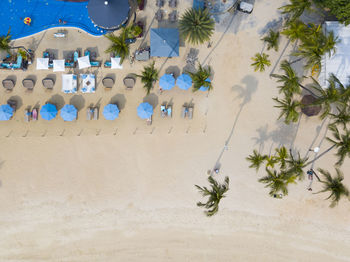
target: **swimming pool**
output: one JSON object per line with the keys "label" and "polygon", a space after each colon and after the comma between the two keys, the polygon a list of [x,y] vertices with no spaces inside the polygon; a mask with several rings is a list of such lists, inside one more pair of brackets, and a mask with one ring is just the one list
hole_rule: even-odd
{"label": "swimming pool", "polygon": [[[10,27],[11,31],[12,39],[15,39],[31,35],[53,27],[76,27],[96,36],[105,34],[106,31],[95,26],[89,18],[87,7],[88,2],[67,2],[55,0],[0,0],[0,35],[5,35]],[[23,20],[27,17],[31,17],[31,22],[30,26],[26,25]]]}

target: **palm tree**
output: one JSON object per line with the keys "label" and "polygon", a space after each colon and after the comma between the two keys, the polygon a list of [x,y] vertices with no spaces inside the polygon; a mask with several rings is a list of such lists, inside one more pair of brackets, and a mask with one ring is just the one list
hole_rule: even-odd
{"label": "palm tree", "polygon": [[277,87],[280,89],[279,92],[283,92],[286,96],[291,96],[294,94],[300,94],[301,92],[301,88],[305,90],[311,94],[316,97],[319,97],[313,92],[307,88],[303,85],[301,83],[305,76],[299,77],[291,65],[287,60],[283,60],[280,67],[283,72],[284,70],[284,74],[281,75],[277,74],[271,74],[271,76],[277,78],[277,82],[283,83],[282,84],[282,86]]}
{"label": "palm tree", "polygon": [[226,197],[225,196],[224,194],[229,190],[229,177],[225,177],[224,184],[220,184],[211,176],[209,176],[208,179],[211,189],[209,189],[206,187],[201,187],[197,185],[194,186],[199,190],[203,197],[209,196],[209,197],[206,203],[200,202],[197,203],[197,206],[206,208],[205,214],[208,216],[211,216],[217,213],[219,209],[219,204],[222,198]]}
{"label": "palm tree", "polygon": [[280,164],[280,169],[285,169],[286,165],[286,160],[290,157],[287,150],[283,145],[282,147],[278,148],[275,149],[275,150],[277,154],[275,157],[275,158]]}
{"label": "palm tree", "polygon": [[191,8],[185,11],[180,20],[179,23],[180,34],[184,37],[183,38],[193,44],[201,44],[207,41],[209,41],[214,31],[215,23],[207,9],[204,10]]}
{"label": "palm tree", "polygon": [[269,50],[273,48],[276,52],[278,51],[279,39],[280,34],[277,30],[277,33],[270,29],[269,32],[269,34],[263,38],[262,39],[263,41],[267,43],[267,50]]}
{"label": "palm tree", "polygon": [[290,0],[290,4],[288,4],[279,8],[281,11],[282,9],[282,14],[289,14],[290,16],[289,20],[293,21],[294,20],[299,18],[305,10],[311,12],[312,10],[311,5],[312,5],[311,1],[307,0]]}
{"label": "palm tree", "polygon": [[300,82],[306,77],[298,77],[297,74],[290,64],[287,60],[283,60],[281,64],[281,70],[285,72],[284,73],[283,75],[273,74],[270,76],[277,78],[277,82],[283,83],[282,84],[282,86],[277,87],[280,89],[279,92],[283,92],[286,96],[290,96],[294,94],[299,94],[301,93]]}
{"label": "palm tree", "polygon": [[258,171],[261,165],[267,158],[267,156],[265,155],[261,155],[257,150],[253,150],[253,154],[246,157],[246,160],[250,162],[252,164],[248,167],[251,168],[255,168],[257,172]]}
{"label": "palm tree", "polygon": [[337,107],[337,114],[329,113],[329,115],[333,121],[332,121],[330,125],[342,125],[344,130],[348,126],[346,125],[350,123],[350,115],[348,106],[344,106],[342,107]]}
{"label": "palm tree", "polygon": [[315,67],[321,68],[321,64],[322,56],[327,53],[330,57],[335,52],[336,48],[336,43],[339,41],[337,37],[335,37],[333,33],[329,33],[327,36],[322,33],[322,31],[319,31],[314,34],[310,32],[314,32],[309,30],[309,33],[304,36],[306,37],[302,39],[303,43],[299,47],[297,51],[292,54],[295,56],[300,56],[303,58],[307,59],[307,64],[306,62],[305,68],[307,69]]}
{"label": "palm tree", "polygon": [[141,82],[143,83],[147,94],[149,94],[153,87],[155,82],[157,81],[159,77],[159,73],[157,69],[155,69],[155,62],[154,62],[148,66],[145,66],[143,71],[142,71],[141,75],[136,75],[136,76],[141,78]]}
{"label": "palm tree", "polygon": [[205,68],[202,67],[200,63],[198,69],[196,73],[188,72],[187,72],[190,76],[192,78],[193,84],[193,92],[197,91],[202,87],[207,87],[209,92],[211,89],[212,91],[213,87],[211,81],[208,81],[208,79],[211,75],[211,68],[212,67],[208,66]]}
{"label": "palm tree", "polygon": [[265,70],[265,66],[270,66],[271,64],[270,60],[268,59],[269,55],[262,53],[263,54],[256,53],[254,57],[252,57],[252,60],[255,62],[250,65],[253,66],[255,71],[258,71],[263,72]]}
{"label": "palm tree", "polygon": [[9,27],[9,29],[6,36],[0,36],[0,50],[3,50],[7,52],[8,53],[10,53],[10,50],[11,48],[9,44],[11,40],[10,29]]}
{"label": "palm tree", "polygon": [[288,195],[288,184],[292,183],[296,183],[295,182],[296,177],[295,176],[288,173],[284,172],[283,171],[279,173],[275,170],[272,171],[267,168],[266,169],[267,175],[259,179],[258,181],[262,183],[266,184],[265,188],[269,187],[270,189],[270,193],[269,191],[270,196],[272,196],[279,193],[280,192],[284,195]]}
{"label": "palm tree", "polygon": [[323,106],[323,112],[320,117],[323,119],[330,113],[332,109],[332,105],[345,106],[346,106],[348,101],[349,101],[350,95],[350,89],[345,87],[344,86],[334,74],[332,74],[328,80],[328,87],[326,88],[322,88],[318,82],[314,79],[313,80],[314,85],[313,86],[320,94],[318,98],[315,103],[315,104],[319,104]]}
{"label": "palm tree", "polygon": [[118,36],[113,35],[115,34],[106,34],[105,37],[109,39],[111,41],[111,45],[104,51],[107,53],[113,53],[120,57],[120,64],[122,64],[125,58],[129,56],[130,49],[129,51],[129,43],[126,42],[126,40],[130,35],[132,33],[131,28],[127,27],[129,28],[123,28],[120,35]]}
{"label": "palm tree", "polygon": [[328,138],[330,137],[325,138],[333,144],[331,148],[335,147],[338,150],[336,154],[338,156],[338,160],[336,164],[337,165],[342,165],[344,160],[346,156],[350,157],[350,132],[348,129],[344,129],[343,135],[342,133],[341,135],[338,129],[335,125],[331,125],[327,128],[332,131],[332,136],[333,134],[334,139]]}
{"label": "palm tree", "polygon": [[296,20],[292,21],[287,24],[287,28],[282,31],[281,34],[286,35],[291,42],[294,42],[299,39],[303,39],[305,37],[306,25],[299,20]]}
{"label": "palm tree", "polygon": [[298,151],[298,156],[296,159],[293,155],[291,149],[290,152],[289,157],[286,161],[287,165],[288,165],[288,169],[286,172],[296,176],[300,179],[298,180],[302,180],[304,179],[304,175],[303,168],[306,166],[308,158],[307,157],[303,158],[300,157],[300,153]]}
{"label": "palm tree", "polygon": [[300,106],[300,102],[292,100],[293,99],[289,96],[288,96],[283,99],[273,98],[278,104],[273,107],[280,108],[281,110],[281,112],[279,117],[277,118],[279,119],[283,117],[284,115],[285,120],[283,121],[287,124],[289,124],[291,122],[297,122],[299,118],[300,113],[298,111],[297,113],[297,108],[301,107]]}
{"label": "palm tree", "polygon": [[331,202],[330,207],[335,207],[338,203],[341,198],[341,197],[345,197],[349,198],[349,191],[345,185],[342,182],[344,178],[343,174],[337,167],[336,170],[336,176],[334,179],[329,172],[323,169],[318,169],[319,172],[324,176],[325,180],[322,180],[321,183],[323,183],[323,189],[320,191],[316,193],[330,192],[330,194],[326,199],[326,200],[331,199]]}

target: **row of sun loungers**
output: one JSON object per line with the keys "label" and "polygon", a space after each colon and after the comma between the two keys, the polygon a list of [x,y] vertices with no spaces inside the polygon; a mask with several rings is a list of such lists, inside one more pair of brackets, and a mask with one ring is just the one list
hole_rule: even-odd
{"label": "row of sun loungers", "polygon": [[19,53],[16,58],[12,56],[10,56],[4,59],[2,63],[0,64],[0,68],[3,69],[20,69],[22,68],[22,64],[23,60],[21,55]]}
{"label": "row of sun loungers", "polygon": [[[163,10],[159,9],[155,14],[155,18],[158,22],[162,22],[163,21],[165,16],[165,12]],[[175,11],[171,12],[168,16],[168,18],[169,22],[173,23],[177,21],[177,11]]]}
{"label": "row of sun loungers", "polygon": [[[24,119],[26,122],[38,120],[39,110],[40,109],[35,107],[32,109],[29,108],[25,109],[24,115]],[[99,116],[99,107],[88,107],[87,110],[87,120],[98,120]],[[164,104],[160,106],[161,112],[161,117],[164,118],[168,117],[172,118],[172,107],[173,106]],[[186,118],[191,119],[193,118],[193,106],[187,106],[183,105],[181,114],[182,118],[188,117]],[[17,106],[17,101],[10,99],[7,103],[13,108],[15,113]],[[150,118],[146,120],[147,124],[150,125],[152,124],[152,115]]]}
{"label": "row of sun loungers", "polygon": [[[169,7],[174,8],[178,7],[177,6],[177,0],[169,0]],[[156,2],[156,6],[159,7],[163,7],[165,5],[165,1],[163,0],[157,0]]]}

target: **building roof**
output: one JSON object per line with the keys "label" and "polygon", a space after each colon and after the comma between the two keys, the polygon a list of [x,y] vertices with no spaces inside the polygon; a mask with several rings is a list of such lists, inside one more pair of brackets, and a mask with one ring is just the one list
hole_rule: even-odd
{"label": "building roof", "polygon": [[322,59],[322,63],[321,70],[318,80],[320,84],[323,88],[327,88],[327,80],[332,73],[338,78],[343,85],[347,85],[350,84],[349,78],[350,74],[350,26],[346,26],[338,22],[334,21],[328,21],[324,23],[324,29],[326,33],[332,31],[334,32],[334,36],[338,37],[339,41],[336,45],[336,52],[330,58],[328,55],[324,55]]}
{"label": "building roof", "polygon": [[179,33],[178,29],[168,28],[153,28],[151,29],[150,38],[150,42],[151,56],[162,57],[175,57],[179,56]]}

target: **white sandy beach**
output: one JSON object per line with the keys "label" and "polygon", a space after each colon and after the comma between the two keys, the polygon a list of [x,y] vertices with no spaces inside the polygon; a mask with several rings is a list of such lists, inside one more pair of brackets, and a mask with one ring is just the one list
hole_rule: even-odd
{"label": "white sandy beach", "polygon": [[[257,180],[263,173],[248,168],[249,163],[245,159],[255,148],[267,153],[282,144],[314,157],[307,149],[318,146],[324,151],[330,144],[325,140],[327,120],[323,122],[316,117],[310,118],[302,117],[299,123],[288,126],[277,120],[279,113],[271,99],[278,94],[275,81],[268,76],[287,42],[284,37],[280,45],[280,52],[269,52],[273,65],[264,73],[254,73],[250,58],[263,47],[260,33],[266,24],[279,17],[277,10],[285,1],[274,0],[273,4],[256,0],[254,14],[243,16],[237,31],[218,32],[213,36],[213,48],[200,47],[199,61],[213,68],[213,90],[210,94],[173,89],[160,95],[156,90],[147,98],[139,80],[133,91],[126,91],[121,80],[130,73],[139,73],[146,62],[137,62],[132,65],[125,61],[123,70],[102,69],[89,71],[97,74],[97,83],[107,74],[116,74],[116,84],[111,91],[105,91],[100,83],[95,94],[68,95],[61,92],[61,74],[56,73],[56,84],[53,91],[45,91],[40,81],[52,71],[35,71],[35,63],[26,72],[0,71],[0,80],[15,74],[17,82],[13,92],[7,94],[1,87],[0,92],[1,105],[14,95],[20,97],[22,103],[13,120],[0,123],[0,143],[2,150],[0,157],[0,262],[58,261],[63,262],[108,261],[284,261],[350,261],[350,202],[343,199],[336,208],[328,208],[327,194],[313,194],[307,191],[308,179],[290,186],[289,195],[281,200],[268,197],[268,191]],[[27,45],[41,41],[36,51],[38,58],[46,48],[59,49],[59,58],[63,55],[62,51],[95,46],[104,62],[109,56],[103,53],[109,42],[104,38],[92,37],[69,28],[67,39],[53,39],[51,30],[15,42]],[[202,199],[193,184],[207,185],[207,172],[218,163],[221,167],[217,179],[230,176],[230,190],[220,204],[220,212],[210,219],[195,204]],[[25,124],[23,117],[26,105],[43,104],[53,98],[57,102],[70,103],[71,99],[82,107],[78,120],[73,123],[66,123],[59,117],[49,122],[42,120]],[[102,114],[98,121],[86,121],[86,106],[99,103],[102,107],[111,101],[117,101],[121,108],[120,117],[114,121],[104,120]],[[180,58],[155,59],[157,68],[161,68],[160,76],[170,67],[177,66],[182,73],[190,46],[180,46]],[[150,127],[136,115],[136,106],[145,99],[156,105],[153,123]],[[335,157],[330,152],[315,163],[314,169],[321,167],[334,173]],[[161,119],[159,106],[164,101],[173,101],[173,119]],[[30,75],[36,75],[37,83],[32,93],[26,93],[21,84],[22,79]],[[194,120],[182,119],[180,115],[182,103],[194,103]],[[347,158],[342,167],[346,185],[350,187],[350,162]],[[314,180],[313,192],[317,192],[322,186]],[[282,58],[287,58],[292,46],[288,46]],[[151,13],[153,9],[149,6],[146,12]]]}

